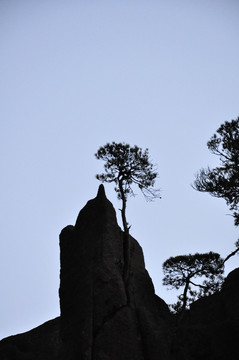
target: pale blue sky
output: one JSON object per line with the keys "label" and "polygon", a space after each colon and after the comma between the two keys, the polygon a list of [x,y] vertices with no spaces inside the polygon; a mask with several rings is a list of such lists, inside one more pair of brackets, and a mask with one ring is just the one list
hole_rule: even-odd
{"label": "pale blue sky", "polygon": [[[99,146],[111,141],[123,141],[149,149],[153,162],[158,165],[159,179],[157,185],[162,191],[162,199],[148,204],[140,194],[128,202],[128,220],[132,225],[132,234],[143,248],[147,268],[153,280],[157,294],[167,302],[174,302],[177,294],[162,287],[162,264],[168,257],[189,253],[215,251],[225,256],[233,249],[238,233],[225,202],[195,191],[191,187],[195,173],[203,166],[218,164],[218,159],[209,153],[206,144],[221,123],[239,117],[239,94],[238,90],[239,68],[239,3],[235,0],[181,1],[139,0],[118,1],[28,0],[14,1],[0,0],[0,58],[1,166],[0,289],[0,338],[28,330],[59,315],[58,289],[59,285],[59,255],[58,236],[62,228],[69,224],[74,224],[79,211],[89,199],[95,197],[99,183],[94,175],[103,169],[103,163],[93,157]],[[105,185],[106,193],[118,212],[120,205],[111,185]],[[226,267],[227,272],[238,266],[238,257],[234,257]]]}

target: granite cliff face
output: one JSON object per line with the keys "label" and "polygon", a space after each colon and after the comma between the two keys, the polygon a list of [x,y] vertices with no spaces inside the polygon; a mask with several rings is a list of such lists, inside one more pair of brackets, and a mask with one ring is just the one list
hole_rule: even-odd
{"label": "granite cliff face", "polygon": [[[79,214],[75,226],[70,225],[64,228],[60,235],[60,259],[61,265],[59,289],[61,316],[26,333],[7,338],[0,342],[0,359],[44,359],[125,360],[168,359],[170,350],[170,322],[171,316],[165,302],[154,294],[154,287],[145,267],[142,249],[135,239],[131,238],[131,246],[130,277],[127,292],[123,279],[124,258],[123,253],[123,234],[117,223],[115,211],[112,205],[106,197],[103,185],[101,185],[96,198],[89,201]],[[129,305],[128,299],[129,295],[131,300]]]}
{"label": "granite cliff face", "polygon": [[202,360],[214,360],[239,359],[237,341],[239,334],[239,269],[234,270],[228,277],[221,292],[195,302],[180,322],[171,315],[165,302],[154,294],[154,287],[145,267],[142,249],[135,239],[131,238],[130,259],[130,273],[129,284],[126,289],[123,279],[124,260],[123,251],[123,233],[117,224],[115,210],[105,195],[104,188],[101,184],[96,198],[89,201],[79,214],[75,226],[70,225],[64,228],[60,235],[60,256],[61,264],[59,296],[60,300],[61,316],[42,325],[28,332],[3,339],[0,343],[0,360],[80,360]]}
{"label": "granite cliff face", "polygon": [[229,274],[225,281],[224,285],[221,292],[208,297],[202,298],[191,305],[190,311],[186,312],[184,317],[180,323],[175,328],[175,333],[172,350],[172,359],[179,360],[231,360],[239,360],[239,349],[238,345],[239,333],[239,267]]}
{"label": "granite cliff face", "polygon": [[123,233],[117,224],[115,211],[112,205],[106,198],[103,186],[101,184],[96,198],[88,202],[86,206],[82,209],[77,219],[75,226],[69,226],[62,230],[60,237],[61,257],[61,274],[60,295],[61,317],[61,335],[64,345],[64,358],[101,359],[138,359],[158,359],[159,355],[168,358],[169,346],[166,324],[170,317],[166,304],[154,294],[153,284],[145,268],[142,250],[137,241],[131,238],[131,265],[129,287],[128,291],[132,300],[128,306],[127,293],[123,279],[123,268],[124,264],[123,251]]}

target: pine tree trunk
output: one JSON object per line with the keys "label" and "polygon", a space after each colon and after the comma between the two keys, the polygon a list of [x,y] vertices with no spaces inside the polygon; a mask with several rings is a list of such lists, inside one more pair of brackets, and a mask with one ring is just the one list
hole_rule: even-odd
{"label": "pine tree trunk", "polygon": [[[123,243],[124,263],[124,267],[123,276],[127,294],[128,297],[128,289],[130,270],[130,241],[129,230],[128,225],[126,219],[126,199],[125,194],[123,188],[122,180],[119,179],[119,187],[121,195],[122,202],[122,206],[121,213],[123,226],[124,230]],[[129,302],[129,297],[128,300]]]}
{"label": "pine tree trunk", "polygon": [[183,300],[182,311],[183,313],[185,309],[187,304],[187,294],[189,286],[189,277],[188,279],[187,277],[186,282],[183,295]]}

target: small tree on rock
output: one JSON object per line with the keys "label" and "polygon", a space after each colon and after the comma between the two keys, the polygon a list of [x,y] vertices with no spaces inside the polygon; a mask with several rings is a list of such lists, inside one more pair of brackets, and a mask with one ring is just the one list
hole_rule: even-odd
{"label": "small tree on rock", "polygon": [[[184,287],[183,293],[178,296],[178,303],[171,305],[174,312],[183,312],[189,305],[191,303],[200,297],[209,295],[220,289],[223,280],[224,264],[223,260],[218,253],[210,252],[201,254],[197,253],[193,255],[192,254],[173,257],[171,257],[163,263],[163,271],[165,275],[163,279],[163,285],[168,285],[178,290],[180,287]],[[201,278],[205,279],[201,283],[195,282],[194,278]]]}
{"label": "small tree on rock", "polygon": [[122,201],[122,205],[121,214],[124,231],[124,243],[125,279],[127,283],[129,272],[130,248],[129,227],[126,218],[126,206],[128,195],[135,195],[132,186],[135,185],[141,190],[147,200],[152,200],[155,198],[159,197],[159,190],[153,189],[158,174],[155,169],[155,166],[150,162],[148,150],[149,149],[143,150],[136,145],[132,147],[129,144],[112,142],[100,147],[95,155],[97,159],[101,159],[105,161],[104,168],[106,173],[98,174],[95,177],[102,182],[115,183],[115,190],[119,199]]}
{"label": "small tree on rock", "polygon": [[122,207],[121,212],[124,231],[128,232],[128,227],[126,219],[126,204],[128,195],[134,195],[132,185],[135,184],[142,192],[147,200],[152,200],[155,198],[159,197],[159,190],[152,189],[158,174],[155,170],[155,166],[150,162],[149,158],[148,149],[144,151],[137,146],[131,147],[129,144],[112,142],[107,144],[99,149],[95,155],[97,159],[101,159],[105,161],[104,167],[105,173],[96,175],[96,178],[102,182],[115,183],[115,190],[117,193],[118,199],[122,200]]}

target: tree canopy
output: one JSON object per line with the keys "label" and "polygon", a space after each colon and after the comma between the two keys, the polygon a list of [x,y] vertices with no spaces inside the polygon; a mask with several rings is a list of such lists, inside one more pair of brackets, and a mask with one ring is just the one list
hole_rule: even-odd
{"label": "tree canopy", "polygon": [[[210,252],[200,254],[200,253],[171,257],[163,263],[163,272],[165,276],[163,279],[163,285],[171,286],[171,288],[179,289],[180,287],[184,287],[183,293],[178,296],[178,303],[171,305],[172,309],[176,312],[182,311],[186,309],[190,303],[202,296],[209,295],[220,289],[223,279],[222,275],[224,271],[224,264],[223,260],[218,253]],[[195,282],[194,278],[203,278],[201,282]]]}
{"label": "tree canopy", "polygon": [[239,225],[239,117],[238,119],[223,123],[207,144],[208,148],[213,154],[218,155],[221,163],[220,166],[213,169],[209,168],[202,168],[197,174],[193,185],[194,189],[203,192],[207,192],[213,196],[225,199],[228,206],[233,212],[234,222],[236,226]]}
{"label": "tree canopy", "polygon": [[129,227],[126,218],[126,204],[128,195],[134,195],[133,187],[131,186],[136,185],[141,190],[147,200],[152,200],[155,198],[159,197],[159,190],[155,190],[154,188],[155,181],[158,175],[154,165],[150,162],[148,149],[143,150],[136,145],[132,147],[129,144],[112,142],[100,147],[95,155],[97,159],[105,160],[104,168],[105,172],[101,174],[97,174],[96,178],[102,182],[115,183],[115,190],[119,199],[122,200],[122,205],[121,214],[124,231],[124,279],[127,291],[130,269],[130,244]]}
{"label": "tree canopy", "polygon": [[129,144],[112,142],[107,144],[99,149],[95,155],[97,159],[101,159],[105,161],[104,168],[106,173],[98,174],[95,177],[102,182],[115,183],[115,188],[118,198],[122,200],[122,219],[125,232],[127,225],[125,215],[126,203],[128,195],[134,195],[132,184],[136,185],[142,192],[147,200],[152,200],[157,197],[159,197],[159,190],[155,190],[153,187],[158,174],[154,165],[150,162],[149,157],[148,149],[144,150],[144,151],[136,145],[132,147]]}
{"label": "tree canopy", "polygon": [[[104,167],[105,173],[96,175],[97,179],[103,182],[115,182],[116,186],[115,189],[118,195],[119,199],[121,199],[129,194],[134,195],[132,184],[137,185],[141,191],[142,191],[146,198],[150,200],[158,196],[158,190],[154,190],[153,187],[158,174],[155,170],[155,166],[150,162],[149,157],[148,149],[144,150],[144,151],[136,145],[132,147],[129,144],[112,142],[107,144],[99,149],[95,155],[97,159],[101,159],[105,161]],[[123,189],[123,195],[119,186],[119,183],[122,183]]]}

